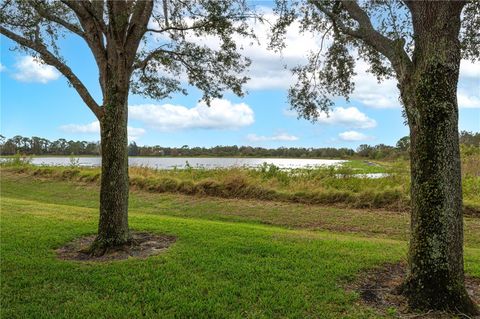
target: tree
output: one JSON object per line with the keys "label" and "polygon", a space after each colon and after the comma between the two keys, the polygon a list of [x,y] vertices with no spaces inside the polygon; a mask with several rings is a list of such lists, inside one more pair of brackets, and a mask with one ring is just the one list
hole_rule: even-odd
{"label": "tree", "polygon": [[134,141],[130,143],[128,147],[128,155],[131,156],[138,156],[139,154],[139,148],[136,143],[135,141]]}
{"label": "tree", "polygon": [[396,146],[396,148],[403,152],[405,152],[409,151],[410,147],[410,138],[409,136],[405,136],[403,137],[397,141]]}
{"label": "tree", "polygon": [[5,154],[5,149],[6,137],[0,134],[0,154]]}
{"label": "tree", "polygon": [[[33,55],[40,61],[54,67],[64,76],[100,122],[102,168],[100,198],[100,214],[97,238],[92,246],[92,253],[103,253],[112,246],[121,245],[129,241],[128,212],[128,188],[127,125],[129,92],[157,99],[163,99],[175,92],[187,93],[179,78],[185,73],[187,83],[203,91],[203,99],[209,104],[212,99],[222,97],[223,90],[229,90],[238,95],[242,95],[242,85],[247,79],[239,74],[248,66],[249,61],[241,57],[233,40],[232,35],[248,36],[250,31],[245,22],[248,17],[246,5],[243,0],[197,0],[169,1],[127,0],[87,1],[65,0],[59,1],[37,0],[8,0],[1,3],[0,18],[0,33],[18,44],[17,49],[24,50]],[[64,36],[77,36],[86,43],[95,60],[98,70],[102,101],[98,103],[61,55],[60,40]],[[218,43],[217,49],[202,45],[198,39],[205,36],[213,37]]]}
{"label": "tree", "polygon": [[480,147],[480,132],[475,132],[477,133],[465,131],[461,131],[460,134],[460,143],[463,144],[470,146],[475,146]]}
{"label": "tree", "polygon": [[480,24],[480,1],[434,1],[380,0],[376,1],[318,0],[293,1],[278,0],[276,10],[280,17],[274,25],[271,47],[282,49],[286,27],[296,20],[300,21],[303,30],[311,31],[322,37],[322,46],[330,42],[326,52],[312,52],[307,64],[293,69],[298,81],[289,91],[289,99],[292,107],[298,111],[299,115],[314,121],[322,111],[328,111],[332,104],[330,97],[336,95],[347,97],[355,90],[352,81],[356,56],[368,62],[372,73],[380,80],[391,77],[397,80],[406,119],[410,129],[411,187],[411,236],[410,240],[407,277],[400,290],[407,296],[411,307],[422,309],[445,309],[470,314],[479,312],[467,294],[464,284],[462,195],[459,149],[457,87],[461,57],[479,60],[480,42],[478,31]]}
{"label": "tree", "polygon": [[371,157],[372,153],[373,153],[374,149],[373,147],[367,144],[360,144],[356,151],[359,156],[366,157]]}

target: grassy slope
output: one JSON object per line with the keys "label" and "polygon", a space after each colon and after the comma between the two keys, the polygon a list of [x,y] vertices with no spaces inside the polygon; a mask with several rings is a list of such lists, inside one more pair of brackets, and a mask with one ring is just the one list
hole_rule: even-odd
{"label": "grassy slope", "polygon": [[[279,170],[276,166],[263,165],[259,170],[237,168],[213,169],[156,170],[139,167],[130,167],[130,183],[133,188],[144,190],[154,193],[172,193],[206,195],[227,198],[238,198],[270,200],[308,204],[320,204],[345,208],[378,209],[393,211],[408,211],[409,203],[409,183],[408,163],[404,161],[388,162],[378,164],[357,160],[346,162],[342,167],[335,168],[299,169],[288,171]],[[36,178],[79,181],[98,183],[100,176],[100,168],[58,167],[41,167],[23,164],[19,161],[0,165],[3,172],[22,172]],[[463,189],[464,206],[469,214],[480,214],[480,167],[464,164]],[[359,173],[388,173],[386,177],[375,179],[354,177]]]}
{"label": "grassy slope", "polygon": [[[94,233],[96,229],[98,192],[95,186],[55,181],[40,180],[4,173],[2,177],[1,255],[1,300],[2,318],[126,318],[139,317],[252,318],[288,317],[293,318],[357,318],[376,317],[369,309],[358,306],[356,296],[341,289],[341,284],[350,280],[363,269],[403,258],[406,248],[405,238],[406,220],[403,214],[390,214],[387,219],[377,212],[361,212],[288,204],[280,204],[240,200],[227,200],[135,192],[131,196],[131,226],[135,229],[166,233],[177,236],[178,240],[167,253],[144,261],[134,260],[103,264],[85,264],[55,260],[53,249],[80,235]],[[472,275],[480,277],[480,240],[478,219],[467,219],[467,233],[466,270]],[[297,229],[303,228],[335,229],[337,233]],[[383,231],[381,224],[389,224]]]}

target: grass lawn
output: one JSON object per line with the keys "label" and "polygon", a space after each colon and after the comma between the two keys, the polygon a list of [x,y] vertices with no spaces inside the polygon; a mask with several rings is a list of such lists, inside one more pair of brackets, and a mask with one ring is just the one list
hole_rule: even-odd
{"label": "grass lawn", "polygon": [[[132,259],[107,263],[85,263],[56,260],[54,249],[79,236],[95,233],[98,215],[98,190],[96,185],[53,180],[39,180],[30,176],[1,171],[1,318],[319,318],[378,318],[372,310],[360,305],[357,294],[345,291],[342,287],[365,269],[403,259],[405,255],[408,224],[408,214],[360,210],[346,210],[298,204],[188,196],[134,191],[131,195],[130,226],[134,229],[177,236],[177,242],[163,254],[144,260]],[[466,218],[466,270],[471,275],[480,277],[480,218]]]}

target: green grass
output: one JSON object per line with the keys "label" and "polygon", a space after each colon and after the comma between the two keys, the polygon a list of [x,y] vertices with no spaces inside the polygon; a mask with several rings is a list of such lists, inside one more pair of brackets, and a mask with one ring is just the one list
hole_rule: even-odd
{"label": "green grass", "polygon": [[[131,259],[124,261],[98,264],[61,261],[55,258],[53,250],[78,236],[95,233],[98,214],[98,188],[95,184],[35,179],[28,175],[20,175],[2,171],[1,186],[1,318],[319,318],[378,318],[372,310],[358,304],[358,296],[342,288],[365,269],[404,258],[406,251],[406,232],[408,220],[405,214],[344,210],[294,204],[162,194],[134,191],[131,195],[130,225],[134,229],[174,235],[178,241],[164,254],[144,260]],[[469,217],[466,221],[466,270],[471,275],[480,277],[480,221]]]}
{"label": "green grass", "polygon": [[[132,212],[140,211],[146,214],[160,214],[176,217],[262,224],[278,226],[291,229],[325,230],[369,237],[387,238],[398,240],[407,240],[409,235],[409,212],[394,212],[381,210],[345,209],[326,206],[309,205],[271,201],[236,199],[225,199],[216,197],[190,196],[176,194],[149,192],[135,190],[130,193],[130,208]],[[22,199],[62,205],[72,205],[98,209],[98,185],[82,182],[75,182],[33,178],[29,175],[18,174],[3,170],[2,187],[2,196],[18,196]],[[480,246],[480,219],[467,217],[465,227],[465,237],[466,243]]]}
{"label": "green grass", "polygon": [[379,161],[367,159],[363,160],[353,159],[354,160],[349,160],[342,165],[343,169],[347,169],[347,172],[352,173],[368,174],[369,173],[401,173],[403,174],[408,173],[408,162],[400,159],[395,161]]}

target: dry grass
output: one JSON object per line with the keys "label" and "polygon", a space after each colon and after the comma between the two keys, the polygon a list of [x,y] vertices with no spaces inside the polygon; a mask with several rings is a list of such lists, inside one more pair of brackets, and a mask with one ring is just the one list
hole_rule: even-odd
{"label": "dry grass", "polygon": [[[189,195],[203,195],[216,197],[266,200],[321,205],[329,205],[345,208],[372,209],[383,209],[395,211],[407,211],[410,204],[409,191],[410,179],[408,169],[408,162],[401,161],[376,167],[364,167],[355,163],[347,167],[333,168],[299,169],[288,171],[281,170],[272,165],[265,165],[257,169],[236,168],[220,169],[192,169],[157,170],[143,167],[131,167],[129,171],[131,188],[157,193],[177,193]],[[35,177],[98,183],[100,176],[100,168],[60,167],[39,167],[28,165],[11,165],[2,167],[6,170],[31,175]],[[463,186],[465,210],[468,215],[476,215],[480,213],[480,154],[463,158]],[[355,174],[368,172],[372,169],[389,174],[377,179],[355,177]]]}

